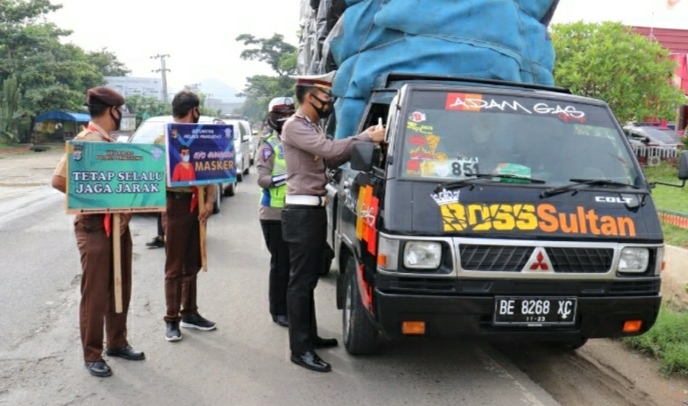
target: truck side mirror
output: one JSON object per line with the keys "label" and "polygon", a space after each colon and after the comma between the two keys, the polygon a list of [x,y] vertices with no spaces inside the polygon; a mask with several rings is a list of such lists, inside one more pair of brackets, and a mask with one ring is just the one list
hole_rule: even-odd
{"label": "truck side mirror", "polygon": [[687,180],[688,178],[688,151],[682,151],[681,154],[679,162],[678,175],[678,179],[681,180]]}
{"label": "truck side mirror", "polygon": [[352,155],[350,163],[353,170],[368,172],[372,170],[374,163],[379,161],[379,157],[380,151],[374,143],[366,142],[356,142],[353,147]]}

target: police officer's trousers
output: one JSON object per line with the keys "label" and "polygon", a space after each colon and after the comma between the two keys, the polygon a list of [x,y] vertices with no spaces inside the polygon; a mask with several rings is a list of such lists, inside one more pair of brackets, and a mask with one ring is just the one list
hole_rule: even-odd
{"label": "police officer's trousers", "polygon": [[260,222],[266,245],[271,255],[270,262],[269,285],[269,302],[270,312],[273,316],[282,315],[287,315],[287,290],[289,279],[290,266],[289,249],[288,245],[284,240],[282,234],[282,223],[278,220],[260,220]]}
{"label": "police officer's trousers", "polygon": [[300,354],[313,350],[313,341],[317,335],[314,300],[314,290],[318,281],[319,272],[322,268],[326,246],[327,218],[325,207],[315,206],[287,205],[282,211],[282,222],[283,238],[289,244],[290,258],[290,274],[287,292],[287,303],[289,323],[290,346],[292,353]]}

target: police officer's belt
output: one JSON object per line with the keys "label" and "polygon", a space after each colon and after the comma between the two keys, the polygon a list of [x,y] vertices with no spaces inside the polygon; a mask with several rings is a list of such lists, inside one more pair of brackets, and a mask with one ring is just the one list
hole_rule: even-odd
{"label": "police officer's belt", "polygon": [[299,195],[291,195],[287,194],[285,198],[285,203],[289,205],[295,205],[318,206],[325,206],[328,200],[326,196]]}

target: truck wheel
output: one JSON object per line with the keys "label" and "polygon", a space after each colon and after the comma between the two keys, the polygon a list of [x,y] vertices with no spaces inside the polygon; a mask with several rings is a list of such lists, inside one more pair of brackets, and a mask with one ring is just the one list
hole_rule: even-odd
{"label": "truck wheel", "polygon": [[368,317],[367,312],[363,305],[357,282],[357,272],[354,258],[349,257],[347,261],[345,277],[346,284],[345,287],[346,291],[344,307],[342,314],[344,346],[349,354],[356,355],[370,354],[375,352],[378,342],[378,331]]}
{"label": "truck wheel", "polygon": [[236,192],[236,183],[230,183],[228,187],[225,189],[224,194],[225,196],[230,197],[234,196]]}

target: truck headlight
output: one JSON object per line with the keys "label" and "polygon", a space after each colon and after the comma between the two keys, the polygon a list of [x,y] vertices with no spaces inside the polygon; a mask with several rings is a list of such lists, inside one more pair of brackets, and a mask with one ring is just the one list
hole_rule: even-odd
{"label": "truck headlight", "polygon": [[406,268],[425,269],[434,269],[438,268],[441,262],[442,250],[442,245],[438,242],[416,241],[412,241],[405,244],[404,255],[404,265]]}
{"label": "truck headlight", "polygon": [[648,248],[632,247],[626,247],[621,250],[620,258],[618,267],[618,271],[624,273],[644,273],[647,269],[650,255]]}

